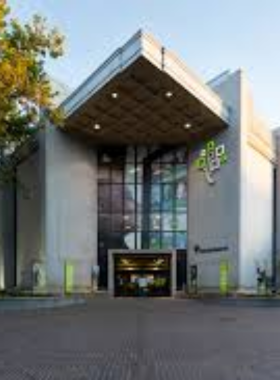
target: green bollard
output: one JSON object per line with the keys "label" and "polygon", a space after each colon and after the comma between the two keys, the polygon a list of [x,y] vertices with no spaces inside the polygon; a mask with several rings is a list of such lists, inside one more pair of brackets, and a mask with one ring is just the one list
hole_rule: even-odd
{"label": "green bollard", "polygon": [[64,267],[64,293],[67,295],[69,295],[73,293],[74,275],[74,266],[70,261],[66,261]]}
{"label": "green bollard", "polygon": [[222,260],[220,263],[220,279],[219,283],[220,293],[222,295],[227,295],[229,291],[229,261],[227,260]]}

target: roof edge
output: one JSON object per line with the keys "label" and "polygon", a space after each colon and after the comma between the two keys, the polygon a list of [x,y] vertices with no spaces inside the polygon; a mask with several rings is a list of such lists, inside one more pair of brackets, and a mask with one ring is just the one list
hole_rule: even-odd
{"label": "roof edge", "polygon": [[221,98],[180,60],[175,54],[164,47],[150,34],[139,29],[122,47],[119,48],[84,81],[61,105],[63,107],[67,118],[74,112],[95,93],[109,82],[112,78],[116,76],[140,57],[145,58],[160,70],[168,75],[208,107],[214,113],[228,124],[231,124],[230,110]]}

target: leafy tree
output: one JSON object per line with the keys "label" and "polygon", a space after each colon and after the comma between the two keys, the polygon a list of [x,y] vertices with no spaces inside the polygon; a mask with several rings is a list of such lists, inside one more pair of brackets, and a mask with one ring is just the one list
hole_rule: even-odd
{"label": "leafy tree", "polygon": [[13,150],[24,142],[38,130],[41,126],[42,114],[48,117],[53,123],[58,124],[62,123],[63,117],[62,112],[55,105],[54,98],[56,94],[52,90],[50,79],[46,73],[45,68],[46,59],[58,59],[63,53],[63,48],[64,38],[57,29],[49,29],[46,24],[46,20],[36,14],[29,23],[23,25],[18,21],[10,17],[10,10],[6,0],[0,0],[0,147],[1,151]]}

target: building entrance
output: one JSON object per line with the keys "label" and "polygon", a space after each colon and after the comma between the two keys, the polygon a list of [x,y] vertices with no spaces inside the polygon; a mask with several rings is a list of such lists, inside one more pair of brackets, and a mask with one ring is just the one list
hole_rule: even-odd
{"label": "building entrance", "polygon": [[113,255],[114,265],[114,295],[124,297],[150,297],[148,296],[155,297],[171,296],[172,292],[171,290],[172,276],[171,269],[172,263],[170,254],[129,253],[127,254],[122,253]]}
{"label": "building entrance", "polygon": [[115,249],[132,251],[139,250],[162,252],[187,249],[187,176],[188,154],[186,146],[100,146],[98,150],[98,264],[100,268],[99,288],[108,289],[108,252]]}

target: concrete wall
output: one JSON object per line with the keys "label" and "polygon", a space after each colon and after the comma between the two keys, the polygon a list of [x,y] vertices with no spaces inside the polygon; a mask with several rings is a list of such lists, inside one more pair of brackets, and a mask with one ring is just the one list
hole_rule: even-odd
{"label": "concrete wall", "polygon": [[1,186],[0,195],[0,289],[7,288],[11,288],[15,286],[15,248],[16,242],[15,219],[15,189],[12,183],[11,183]]}
{"label": "concrete wall", "polygon": [[259,267],[267,270],[267,273],[271,275],[272,263],[272,254],[273,244],[272,240],[273,234],[273,166],[270,161],[255,149],[248,145],[246,151],[244,175],[242,179],[242,210],[241,214],[242,220],[242,242],[240,254],[240,283],[239,285],[241,290],[255,290],[257,285],[256,276],[256,268]]}
{"label": "concrete wall", "polygon": [[251,94],[250,87],[246,78],[243,73],[241,92],[242,92],[241,137],[241,180],[240,184],[241,188],[240,208],[240,246],[239,287],[241,291],[255,291],[257,283],[256,278],[256,266],[266,267],[268,274],[271,274],[273,241],[273,164],[274,156],[272,138],[271,132],[263,122],[255,110],[253,98]]}
{"label": "concrete wall", "polygon": [[33,272],[34,265],[38,263],[44,264],[45,259],[42,235],[42,217],[43,219],[42,195],[41,168],[40,152],[37,151],[22,162],[17,168],[17,179],[18,183],[17,190],[17,260],[17,285],[22,288],[26,289],[30,289],[35,286]]}
{"label": "concrete wall", "polygon": [[[204,173],[196,168],[194,163],[199,154],[200,149],[204,147],[205,142],[200,144],[197,148],[190,153],[188,183],[188,206],[188,243],[189,267],[195,263],[198,267],[198,284],[201,289],[219,289],[219,274],[221,261],[228,260],[230,267],[230,286],[235,289],[238,285],[239,228],[240,190],[240,101],[241,73],[237,72],[214,89],[231,107],[232,116],[231,125],[228,129],[213,138],[217,144],[222,143],[226,146],[229,161],[214,174],[216,182],[212,186],[206,181]],[[210,249],[218,247],[226,247],[229,249],[218,252],[200,253],[195,252],[195,245],[199,245],[203,249]]]}
{"label": "concrete wall", "polygon": [[4,289],[5,284],[4,267],[4,255],[3,228],[4,221],[3,212],[3,191],[1,188],[0,193],[0,290]]}
{"label": "concrete wall", "polygon": [[[233,289],[240,290],[256,290],[256,265],[265,266],[270,275],[271,269],[273,249],[273,164],[274,156],[272,135],[256,113],[247,80],[242,71],[237,72],[224,78],[214,89],[231,108],[232,112],[232,122],[228,129],[214,138],[215,142],[225,144],[228,155],[228,163],[221,168],[216,174],[216,183],[211,186],[205,180],[204,175],[195,168],[194,161],[203,145],[191,152],[190,159],[189,182],[189,246],[190,264],[198,264],[198,280],[200,288],[217,288],[219,284],[219,264],[224,259],[228,259],[230,266],[230,284]],[[228,251],[216,253],[194,253],[194,244],[198,244],[204,249],[215,247],[228,247]]]}
{"label": "concrete wall", "polygon": [[276,267],[277,279],[277,283],[278,289],[280,286],[280,129],[277,129],[274,134],[275,145],[276,155],[276,169],[277,167],[276,176],[276,195],[275,193],[276,201],[276,209],[275,213],[276,223],[276,248],[275,246],[276,252],[275,251],[276,257]]}
{"label": "concrete wall", "polygon": [[45,192],[45,245],[47,261],[47,282],[50,290],[58,290],[62,288],[64,283],[64,266],[66,261],[70,261],[74,266],[74,285],[77,290],[87,290],[91,285],[91,271],[92,265],[97,265],[97,157],[93,146],[88,146],[76,138],[50,127],[46,129],[45,144],[46,187]]}

